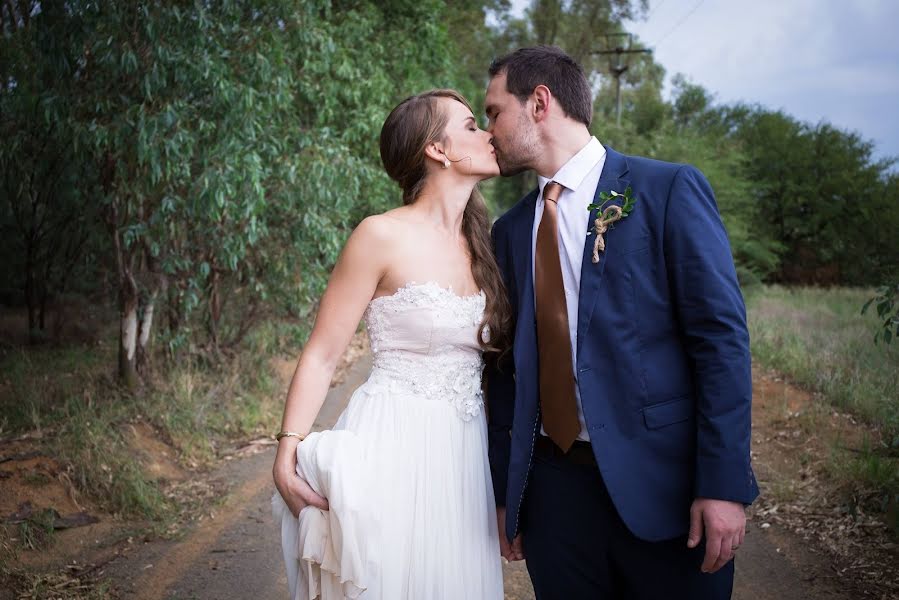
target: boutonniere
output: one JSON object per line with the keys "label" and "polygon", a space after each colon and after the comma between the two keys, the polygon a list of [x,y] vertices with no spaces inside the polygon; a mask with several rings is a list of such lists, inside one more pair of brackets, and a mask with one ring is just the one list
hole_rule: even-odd
{"label": "boutonniere", "polygon": [[[595,209],[599,211],[594,223],[593,229],[596,234],[592,258],[593,263],[599,263],[599,253],[605,251],[605,242],[603,235],[615,222],[628,216],[632,210],[636,200],[632,193],[632,188],[628,185],[623,194],[613,190],[609,192],[600,192],[599,197],[601,204],[590,203],[586,210],[591,211]],[[622,198],[622,206],[613,204],[606,207],[605,205],[617,198]]]}

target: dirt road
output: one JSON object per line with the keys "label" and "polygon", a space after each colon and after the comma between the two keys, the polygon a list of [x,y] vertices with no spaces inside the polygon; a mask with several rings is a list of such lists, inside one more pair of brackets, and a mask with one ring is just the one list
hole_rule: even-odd
{"label": "dirt road", "polygon": [[[227,484],[229,491],[227,499],[210,518],[204,520],[182,540],[175,542],[155,541],[143,544],[106,565],[103,577],[111,582],[111,591],[124,599],[175,599],[258,600],[286,598],[286,580],[279,544],[279,535],[272,524],[269,501],[274,489],[271,478],[274,447],[264,445],[259,453],[223,464],[215,477]],[[749,532],[736,564],[737,577],[734,597],[738,600],[826,600],[852,597],[847,591],[841,591],[834,573],[806,549],[798,538],[776,528],[760,529],[750,520]],[[364,379],[370,367],[370,360],[366,355],[350,369],[343,383],[331,390],[316,424],[316,428],[327,428],[335,421],[351,393]],[[506,598],[520,600],[534,598],[523,563],[505,566]]]}

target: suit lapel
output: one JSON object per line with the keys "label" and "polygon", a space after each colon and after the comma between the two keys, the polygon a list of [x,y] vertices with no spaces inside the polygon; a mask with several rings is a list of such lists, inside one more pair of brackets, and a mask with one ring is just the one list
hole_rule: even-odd
{"label": "suit lapel", "polygon": [[519,251],[513,253],[513,260],[516,266],[516,279],[525,283],[519,287],[519,296],[518,301],[519,313],[527,306],[530,313],[533,313],[534,303],[534,294],[532,242],[536,200],[539,192],[539,188],[532,191],[524,200],[526,209],[522,211],[522,215],[512,233],[514,237],[510,246]]}
{"label": "suit lapel", "polygon": [[[577,337],[577,349],[579,357],[582,343],[588,329],[600,288],[607,256],[607,252],[600,252],[599,261],[595,265],[592,261],[593,247],[596,234],[593,230],[593,224],[598,212],[595,208],[590,212],[588,225],[590,234],[586,238],[583,254],[579,294]],[[629,180],[624,177],[629,172],[625,156],[606,146],[607,153],[601,176],[595,192],[593,203],[597,204],[601,202],[599,196],[601,192],[608,192],[612,190],[622,193],[629,184]],[[616,199],[608,204],[621,204],[620,200]]]}

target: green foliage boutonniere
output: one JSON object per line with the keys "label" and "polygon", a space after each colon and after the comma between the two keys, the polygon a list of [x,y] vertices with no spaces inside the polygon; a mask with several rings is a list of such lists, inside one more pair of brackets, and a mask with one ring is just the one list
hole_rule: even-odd
{"label": "green foliage boutonniere", "polygon": [[[633,209],[636,199],[632,194],[632,188],[628,185],[623,194],[613,190],[609,192],[600,192],[599,197],[601,204],[590,203],[586,210],[591,211],[595,209],[599,211],[592,227],[596,234],[592,258],[593,263],[599,263],[599,253],[605,251],[605,242],[603,235],[615,222],[628,216]],[[614,205],[604,206],[616,198],[622,198],[622,206]]]}

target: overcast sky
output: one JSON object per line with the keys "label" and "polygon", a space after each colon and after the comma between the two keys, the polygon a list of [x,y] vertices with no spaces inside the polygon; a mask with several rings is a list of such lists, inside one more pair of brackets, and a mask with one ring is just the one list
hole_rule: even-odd
{"label": "overcast sky", "polygon": [[[650,0],[647,20],[631,23],[629,28],[648,47],[654,48],[655,60],[667,69],[666,83],[678,72],[713,92],[719,102],[748,101],[783,110],[812,124],[825,120],[841,128],[855,130],[874,143],[876,157],[899,156],[899,13],[899,0]],[[529,2],[517,0],[512,4],[521,9]]]}

